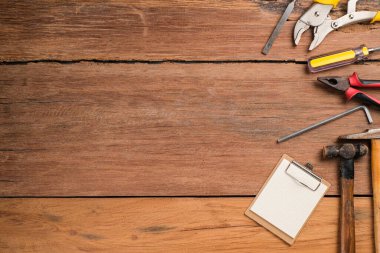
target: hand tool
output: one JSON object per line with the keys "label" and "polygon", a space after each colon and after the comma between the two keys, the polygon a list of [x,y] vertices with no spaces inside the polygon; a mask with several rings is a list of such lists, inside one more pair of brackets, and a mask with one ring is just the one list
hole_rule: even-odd
{"label": "hand tool", "polygon": [[335,20],[332,19],[329,14],[331,10],[337,6],[340,0],[314,0],[314,4],[297,22],[295,26],[294,33],[294,41],[297,46],[300,40],[303,33],[311,27],[315,28],[314,29],[314,38],[308,50],[312,50],[320,44],[329,33],[337,29],[351,24],[360,22],[369,21],[373,23],[380,20],[380,12],[372,11],[356,11],[356,3],[358,0],[348,0],[347,14]]}
{"label": "hand tool", "polygon": [[308,68],[310,72],[315,73],[323,71],[340,67],[354,63],[366,60],[368,59],[368,55],[373,52],[380,51],[380,47],[376,48],[368,48],[364,45],[353,49],[347,49],[329,53],[327,54],[316,56],[308,59]]}
{"label": "hand tool", "polygon": [[340,253],[355,253],[355,231],[354,208],[354,200],[353,196],[354,192],[354,160],[368,153],[368,147],[363,144],[356,144],[346,143],[342,145],[327,146],[323,148],[323,158],[329,158],[340,157],[340,189],[341,193],[340,210]]}
{"label": "hand tool", "polygon": [[358,106],[356,107],[351,109],[334,116],[328,118],[324,120],[314,124],[310,126],[293,133],[283,137],[280,138],[276,141],[279,143],[283,142],[300,135],[306,132],[319,127],[333,121],[348,115],[359,110],[363,110],[364,111],[366,116],[369,123],[369,124],[373,123],[373,121],[370,113],[367,107],[363,106]]}
{"label": "hand tool", "polygon": [[268,54],[274,42],[278,36],[284,24],[292,12],[294,8],[296,0],[292,0],[288,5],[285,11],[280,19],[277,24],[271,35],[262,51],[263,54],[266,55]]}
{"label": "hand tool", "polygon": [[348,135],[339,137],[339,139],[352,140],[371,140],[371,158],[372,180],[373,193],[374,213],[374,227],[375,245],[376,253],[380,253],[380,129],[373,129],[365,131],[367,132]]}
{"label": "hand tool", "polygon": [[347,100],[350,100],[354,98],[360,99],[363,103],[367,104],[371,104],[376,106],[380,108],[380,100],[377,99],[363,92],[352,87],[375,88],[380,88],[380,80],[360,80],[356,72],[348,78],[344,77],[331,76],[329,77],[318,77],[318,81],[345,93]]}

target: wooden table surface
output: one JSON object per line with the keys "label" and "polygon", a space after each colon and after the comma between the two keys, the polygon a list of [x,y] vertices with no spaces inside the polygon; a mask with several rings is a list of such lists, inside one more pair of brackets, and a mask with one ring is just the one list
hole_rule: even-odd
{"label": "wooden table surface", "polygon": [[[0,8],[0,252],[248,252],[338,252],[339,190],[337,160],[326,161],[321,158],[322,147],[336,142],[337,136],[362,131],[369,127],[361,111],[285,143],[276,145],[277,138],[310,124],[358,105],[356,101],[346,102],[342,95],[325,88],[315,81],[318,75],[307,73],[305,62],[309,56],[363,44],[373,47],[380,45],[380,24],[356,24],[335,31],[313,52],[306,51],[312,38],[311,32],[306,32],[299,46],[293,47],[292,32],[295,22],[313,1],[297,1],[295,9],[268,56],[263,56],[260,51],[289,1],[227,0],[63,1],[19,1],[1,0]],[[290,247],[243,214],[278,160],[285,152],[301,162],[312,162],[316,171],[333,185],[304,229],[294,246]],[[366,156],[356,163],[355,194],[356,235],[357,253],[373,252],[373,223],[370,158]],[[356,70],[362,78],[380,79],[380,54],[375,54],[364,64],[354,65],[320,74],[348,76]],[[380,10],[380,1],[358,1],[358,10]],[[372,108],[373,128],[380,127],[380,113]],[[345,13],[347,1],[343,1],[332,16],[337,17]],[[380,97],[379,90],[370,92]]]}

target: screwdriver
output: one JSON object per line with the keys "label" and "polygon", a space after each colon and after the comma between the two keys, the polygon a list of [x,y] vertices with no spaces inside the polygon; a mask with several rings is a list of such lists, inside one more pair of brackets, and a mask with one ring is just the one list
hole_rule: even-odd
{"label": "screwdriver", "polygon": [[340,67],[361,61],[366,60],[368,55],[373,52],[380,51],[380,47],[374,48],[369,48],[364,45],[360,45],[362,46],[352,49],[347,49],[326,54],[314,57],[308,59],[308,68],[310,72],[315,73],[331,69]]}

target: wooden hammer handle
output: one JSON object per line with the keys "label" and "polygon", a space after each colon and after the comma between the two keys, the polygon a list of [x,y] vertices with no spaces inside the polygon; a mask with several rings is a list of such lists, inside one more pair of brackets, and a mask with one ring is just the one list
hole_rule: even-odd
{"label": "wooden hammer handle", "polygon": [[372,139],[372,153],[371,157],[372,181],[373,193],[374,215],[374,227],[375,247],[376,253],[380,253],[380,197],[380,140],[376,139]]}
{"label": "wooden hammer handle", "polygon": [[341,193],[340,222],[340,253],[355,253],[355,230],[354,207],[354,200],[353,196],[354,190],[354,163],[353,159],[347,160],[341,158]]}

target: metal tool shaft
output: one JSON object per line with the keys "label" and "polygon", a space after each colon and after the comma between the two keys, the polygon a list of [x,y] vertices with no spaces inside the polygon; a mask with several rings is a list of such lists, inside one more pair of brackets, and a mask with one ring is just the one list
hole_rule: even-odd
{"label": "metal tool shaft", "polygon": [[378,48],[371,48],[367,50],[371,53],[372,52],[380,51],[380,47],[376,47]]}
{"label": "metal tool shaft", "polygon": [[284,24],[292,12],[294,8],[296,0],[293,0],[293,1],[289,3],[285,11],[280,19],[277,24],[271,35],[262,51],[263,54],[267,55],[273,44],[275,40],[278,36]]}
{"label": "metal tool shaft", "polygon": [[283,142],[300,135],[311,130],[319,127],[333,121],[341,118],[359,110],[364,110],[366,116],[369,123],[369,124],[373,123],[373,121],[370,113],[367,107],[365,106],[359,106],[349,110],[328,118],[320,122],[314,124],[298,131],[283,137],[280,138],[276,141],[279,143]]}

